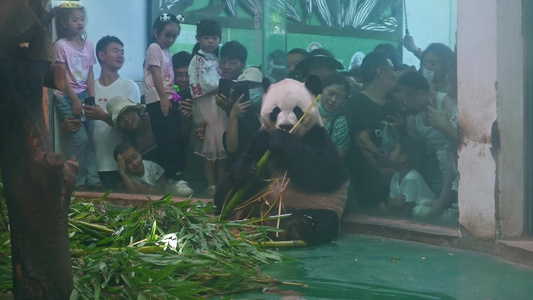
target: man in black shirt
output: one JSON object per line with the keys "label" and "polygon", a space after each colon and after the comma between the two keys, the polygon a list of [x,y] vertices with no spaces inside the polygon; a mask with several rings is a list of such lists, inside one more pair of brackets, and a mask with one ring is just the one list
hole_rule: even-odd
{"label": "man in black shirt", "polygon": [[353,210],[355,205],[364,208],[376,208],[379,203],[387,198],[390,180],[395,171],[384,162],[388,159],[383,157],[380,150],[383,134],[383,124],[385,117],[383,106],[386,101],[386,96],[394,86],[396,78],[393,65],[384,53],[372,52],[365,57],[361,66],[361,75],[365,88],[360,92],[354,94],[346,109],[346,116],[353,144],[347,156],[348,169],[351,175],[351,181],[357,204],[353,204],[354,197],[350,198],[347,210]]}

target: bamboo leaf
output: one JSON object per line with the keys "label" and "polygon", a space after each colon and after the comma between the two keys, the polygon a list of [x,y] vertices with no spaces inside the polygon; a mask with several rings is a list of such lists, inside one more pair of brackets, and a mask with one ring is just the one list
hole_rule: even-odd
{"label": "bamboo leaf", "polygon": [[[149,299],[187,299],[206,298],[217,295],[233,294],[253,288],[262,288],[279,282],[260,271],[260,266],[281,260],[281,255],[262,246],[253,246],[250,242],[260,242],[267,241],[266,230],[259,226],[227,222],[213,223],[210,215],[214,211],[212,205],[189,201],[185,203],[172,204],[170,196],[152,202],[151,209],[142,207],[124,208],[102,201],[84,202],[77,200],[71,204],[70,218],[71,253],[75,287],[70,299],[134,299],[138,297]],[[12,290],[11,276],[3,276],[11,274],[11,260],[9,255],[0,255],[0,293]],[[181,255],[174,251],[165,251],[164,239],[169,234],[173,234],[180,242],[177,248],[181,249]],[[0,231],[0,253],[10,253],[9,233]],[[234,234],[235,231],[245,232],[242,238]],[[153,237],[153,241],[144,240],[149,236]]]}

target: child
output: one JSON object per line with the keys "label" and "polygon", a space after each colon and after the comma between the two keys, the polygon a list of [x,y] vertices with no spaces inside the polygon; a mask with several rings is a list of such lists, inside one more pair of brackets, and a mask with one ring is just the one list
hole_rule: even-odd
{"label": "child", "polygon": [[[124,141],[129,144],[134,146],[137,152],[140,152],[145,160],[153,161],[157,164],[165,161],[161,154],[161,150],[156,141],[153,135],[151,123],[148,114],[144,113],[144,107],[141,105],[121,96],[115,96],[108,101],[107,106],[108,113],[111,115],[112,120],[116,127],[120,128],[123,132]],[[184,180],[179,180],[174,183],[174,189],[172,193],[178,196],[183,196],[187,197],[193,194],[193,191]],[[167,172],[165,176],[171,179]]]}
{"label": "child", "polygon": [[396,145],[390,156],[390,162],[398,172],[393,175],[390,184],[390,194],[387,203],[383,206],[394,213],[406,216],[411,215],[415,217],[427,217],[431,211],[431,204],[435,199],[435,195],[427,185],[420,174],[415,169],[418,163],[421,152],[421,147],[415,138],[411,137],[404,137]]}
{"label": "child", "polygon": [[130,143],[124,142],[116,146],[113,155],[118,164],[120,176],[128,192],[147,194],[157,194],[174,193],[179,184],[170,184],[165,175],[165,170],[159,165],[153,161],[143,160],[142,154]]}
{"label": "child", "polygon": [[197,132],[199,137],[202,141],[197,144],[195,151],[196,154],[205,157],[205,169],[208,186],[206,193],[208,197],[214,196],[215,187],[217,183],[224,176],[225,170],[225,160],[227,156],[222,143],[222,138],[227,126],[227,116],[225,112],[215,104],[215,98],[221,73],[218,61],[218,48],[221,37],[221,27],[216,21],[209,19],[200,22],[197,26],[197,51],[193,52],[194,56],[189,67],[189,76],[192,98],[193,96],[193,107],[192,116],[194,124],[198,127]]}
{"label": "child", "polygon": [[114,157],[118,164],[119,168],[119,172],[123,182],[128,192],[148,194],[163,194],[166,189],[166,185],[167,181],[164,175],[164,169],[156,163],[151,161],[143,160],[140,152],[130,143],[121,143],[114,149]]}
{"label": "child", "polygon": [[85,120],[84,116],[83,105],[91,100],[87,105],[94,105],[94,87],[93,66],[96,62],[92,43],[85,38],[85,10],[81,7],[75,8],[60,8],[56,17],[56,27],[58,39],[54,45],[54,62],[66,71],[67,81],[65,91],[54,91],[58,99],[55,103],[63,120],[74,116],[83,121],[83,126],[77,131],[70,134],[68,142],[74,157],[78,160],[78,169],[76,181],[76,188],[80,189],[91,188],[102,188],[98,175],[98,169],[93,138],[93,121]]}
{"label": "child", "polygon": [[154,138],[161,152],[161,166],[167,171],[167,176],[171,179],[178,180],[185,166],[185,141],[181,134],[182,119],[177,109],[171,109],[173,104],[172,101],[174,90],[174,72],[172,62],[172,56],[168,50],[174,43],[180,32],[180,17],[172,14],[165,13],[156,19],[153,25],[153,31],[154,41],[149,47],[146,52],[146,57],[144,67],[144,76],[146,109],[150,118]]}
{"label": "child", "polygon": [[192,54],[186,51],[180,51],[172,56],[172,60],[174,73],[174,84],[178,86],[181,92],[189,89],[189,77],[188,70],[190,63],[192,59]]}

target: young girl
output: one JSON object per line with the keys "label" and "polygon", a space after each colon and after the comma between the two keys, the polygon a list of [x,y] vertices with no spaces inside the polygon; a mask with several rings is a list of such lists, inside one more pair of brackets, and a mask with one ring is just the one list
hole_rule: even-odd
{"label": "young girl", "polygon": [[167,178],[175,180],[179,180],[185,165],[185,150],[184,146],[185,142],[181,134],[182,119],[178,111],[174,109],[171,109],[172,105],[178,105],[172,103],[173,94],[174,76],[172,61],[172,56],[168,50],[174,43],[180,32],[180,24],[181,16],[177,16],[172,14],[165,13],[156,19],[153,25],[153,32],[154,42],[147,48],[144,69],[144,74],[146,109],[150,119],[153,135],[158,146],[161,157],[157,159],[165,170]]}
{"label": "young girl", "polygon": [[215,99],[221,72],[218,62],[218,49],[221,37],[221,27],[215,20],[208,19],[200,22],[197,26],[197,33],[196,37],[199,47],[195,47],[194,56],[189,67],[189,78],[193,102],[193,122],[199,127],[197,131],[201,140],[196,146],[195,153],[206,158],[205,169],[208,186],[206,193],[210,197],[214,195],[215,187],[217,180],[223,178],[225,171],[225,160],[227,156],[222,143],[222,138],[227,126],[227,116],[225,112],[215,104]]}
{"label": "young girl", "polygon": [[390,155],[390,162],[397,171],[391,178],[389,198],[387,202],[381,204],[381,208],[386,212],[406,216],[411,216],[424,218],[429,216],[431,211],[431,205],[435,200],[435,195],[426,183],[420,174],[416,169],[420,158],[421,148],[420,143],[415,137],[403,137],[398,143]]}
{"label": "young girl", "polygon": [[58,39],[54,45],[54,55],[55,63],[65,69],[68,80],[64,91],[54,91],[57,98],[56,105],[60,114],[63,119],[74,116],[83,120],[83,125],[78,131],[71,133],[68,138],[69,149],[79,162],[76,183],[76,187],[81,189],[86,188],[98,188],[103,187],[99,179],[93,137],[93,122],[84,119],[83,104],[90,99],[94,104],[94,87],[93,66],[96,62],[92,43],[85,38],[85,10],[81,7],[77,8],[60,8],[56,17],[56,27]]}

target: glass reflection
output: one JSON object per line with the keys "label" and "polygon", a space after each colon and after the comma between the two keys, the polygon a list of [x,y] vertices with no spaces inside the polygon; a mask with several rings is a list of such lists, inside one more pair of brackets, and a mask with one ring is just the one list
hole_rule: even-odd
{"label": "glass reflection", "polygon": [[[411,7],[407,1],[408,13],[400,1],[373,0],[335,1],[214,1],[196,1],[182,5],[177,1],[149,1],[151,15],[147,16],[150,24],[163,13],[181,14],[186,18],[176,42],[170,49],[171,53],[192,52],[195,42],[196,24],[208,15],[222,26],[221,48],[230,41],[237,41],[246,48],[245,56],[235,50],[219,59],[222,76],[233,82],[225,99],[219,100],[232,104],[238,100],[239,95],[235,95],[235,86],[240,82],[246,84],[250,94],[265,77],[273,84],[289,77],[303,82],[312,74],[323,80],[334,74],[341,73],[346,81],[339,81],[328,89],[326,85],[316,86],[313,92],[325,95],[320,104],[324,110],[323,121],[334,120],[327,110],[328,93],[334,93],[330,98],[343,98],[342,108],[334,108],[334,113],[343,116],[349,142],[340,150],[351,180],[350,193],[345,213],[361,213],[413,219],[425,222],[457,224],[457,147],[459,135],[457,127],[457,76],[453,49],[455,35],[443,37],[440,32],[455,32],[454,17],[450,17],[447,24],[428,27],[420,17],[436,11],[445,11],[449,15],[455,15],[454,6],[441,7],[437,4],[429,3],[419,7]],[[186,166],[179,178],[187,181],[197,197],[209,197],[203,162],[193,151],[202,140],[203,125],[184,121],[188,130],[182,131],[182,139],[188,141],[184,155]],[[186,111],[194,102],[187,87],[179,86],[182,103],[175,107]],[[261,67],[261,79],[247,77],[243,71],[252,66]],[[228,171],[235,159],[230,156],[228,166],[218,174]],[[181,63],[179,73],[178,83],[184,76]],[[230,120],[231,106],[224,111]],[[405,34],[408,20],[410,34]],[[227,133],[227,127],[220,134]]]}

